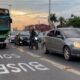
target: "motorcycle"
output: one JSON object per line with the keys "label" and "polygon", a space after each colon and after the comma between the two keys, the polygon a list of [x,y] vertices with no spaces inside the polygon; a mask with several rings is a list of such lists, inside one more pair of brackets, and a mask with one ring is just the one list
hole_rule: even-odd
{"label": "motorcycle", "polygon": [[37,36],[33,38],[30,40],[30,43],[29,48],[32,49],[36,48],[36,50],[39,48],[38,43],[38,37]]}

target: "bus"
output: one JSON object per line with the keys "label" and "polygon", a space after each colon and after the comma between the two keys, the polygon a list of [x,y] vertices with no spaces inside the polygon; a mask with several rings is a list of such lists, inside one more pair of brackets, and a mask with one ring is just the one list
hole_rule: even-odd
{"label": "bus", "polygon": [[0,46],[1,48],[5,48],[7,44],[6,38],[7,40],[8,32],[10,31],[11,27],[12,19],[11,19],[9,10],[4,8],[0,8]]}

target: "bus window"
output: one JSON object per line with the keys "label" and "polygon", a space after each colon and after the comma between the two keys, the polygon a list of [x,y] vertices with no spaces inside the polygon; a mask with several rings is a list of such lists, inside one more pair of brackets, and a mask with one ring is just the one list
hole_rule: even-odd
{"label": "bus window", "polygon": [[1,16],[4,15],[2,16],[7,15],[9,16],[9,10],[5,9],[0,9],[0,14]]}

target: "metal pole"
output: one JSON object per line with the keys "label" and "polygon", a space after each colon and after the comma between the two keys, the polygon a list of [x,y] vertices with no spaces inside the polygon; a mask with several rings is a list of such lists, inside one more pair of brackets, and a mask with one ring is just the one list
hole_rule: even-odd
{"label": "metal pole", "polygon": [[9,6],[9,10],[11,14],[11,12],[12,5],[11,4],[7,5]]}
{"label": "metal pole", "polygon": [[51,9],[51,0],[49,0],[49,15],[50,17]]}
{"label": "metal pole", "polygon": [[51,9],[51,0],[49,0],[49,15],[48,20],[50,28],[51,28],[51,23],[50,19]]}
{"label": "metal pole", "polygon": [[[9,6],[10,15],[11,15],[11,11],[12,5],[11,4],[7,5]],[[11,26],[11,31],[13,31],[13,28]]]}

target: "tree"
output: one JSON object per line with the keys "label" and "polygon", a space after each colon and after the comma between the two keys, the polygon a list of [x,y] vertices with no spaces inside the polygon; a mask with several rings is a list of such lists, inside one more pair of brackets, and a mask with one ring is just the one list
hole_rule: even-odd
{"label": "tree", "polygon": [[60,26],[63,27],[65,22],[65,21],[64,17],[59,17]]}
{"label": "tree", "polygon": [[56,22],[57,20],[57,18],[55,14],[50,14],[50,19],[52,22]]}
{"label": "tree", "polygon": [[71,14],[71,18],[77,17],[73,14]]}
{"label": "tree", "polygon": [[79,16],[75,16],[75,17],[72,18],[72,17],[68,19],[67,23],[66,24],[67,26],[80,27],[80,17]]}
{"label": "tree", "polygon": [[54,14],[50,14],[49,19],[48,18],[50,26],[55,28],[55,24],[54,26],[55,22],[57,22],[57,18],[55,14],[54,12]]}

